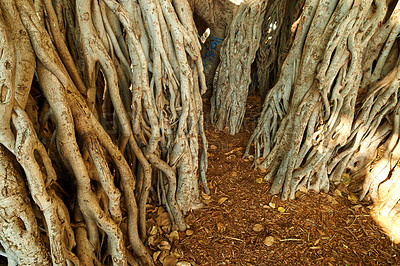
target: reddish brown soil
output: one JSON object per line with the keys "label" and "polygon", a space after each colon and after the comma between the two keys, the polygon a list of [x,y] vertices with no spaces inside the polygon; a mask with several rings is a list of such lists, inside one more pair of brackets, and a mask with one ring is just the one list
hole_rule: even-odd
{"label": "reddish brown soil", "polygon": [[[209,143],[209,167],[207,176],[211,192],[210,196],[203,195],[204,209],[189,213],[186,220],[190,227],[190,231],[180,233],[180,241],[172,247],[176,254],[181,254],[180,261],[187,261],[194,265],[394,265],[400,265],[400,246],[392,243],[371,218],[367,202],[350,201],[352,194],[344,187],[326,194],[311,192],[298,192],[296,200],[281,201],[279,197],[268,194],[270,183],[259,183],[264,174],[251,167],[251,162],[242,158],[243,153],[251,133],[255,127],[256,105],[250,101],[244,127],[239,134],[232,136],[223,132],[216,132],[207,120],[207,135]],[[273,239],[273,243],[263,242],[267,238]],[[284,212],[277,211],[279,207],[284,207]],[[205,110],[209,110],[208,103]]]}

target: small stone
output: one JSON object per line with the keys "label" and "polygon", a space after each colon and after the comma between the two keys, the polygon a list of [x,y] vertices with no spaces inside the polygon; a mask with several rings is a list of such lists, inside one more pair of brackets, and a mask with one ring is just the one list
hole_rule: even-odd
{"label": "small stone", "polygon": [[265,245],[269,247],[273,245],[274,241],[274,237],[273,236],[269,236],[265,238],[263,242]]}
{"label": "small stone", "polygon": [[187,230],[186,231],[186,235],[190,236],[193,235],[194,231],[190,229],[189,229]]}
{"label": "small stone", "polygon": [[275,208],[276,207],[275,203],[271,202],[270,201],[269,205],[271,208]]}

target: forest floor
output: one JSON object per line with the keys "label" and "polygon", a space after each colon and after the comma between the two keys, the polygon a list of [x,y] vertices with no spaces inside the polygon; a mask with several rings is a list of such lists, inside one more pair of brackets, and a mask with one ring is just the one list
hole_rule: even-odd
{"label": "forest floor", "polygon": [[224,132],[214,130],[209,120],[209,102],[205,101],[206,130],[209,143],[209,166],[207,174],[211,195],[202,194],[204,208],[190,213],[185,219],[191,228],[178,234],[169,232],[167,212],[161,207],[148,205],[149,220],[148,227],[154,236],[147,243],[153,252],[153,257],[158,265],[179,265],[319,265],[400,265],[400,246],[393,243],[374,222],[370,215],[369,202],[358,202],[356,197],[344,185],[331,190],[328,194],[305,191],[299,191],[295,200],[281,201],[279,197],[268,194],[270,184],[263,181],[264,174],[252,168],[251,162],[242,158],[250,135],[255,127],[259,108],[257,98],[249,97],[246,116],[243,128],[239,134],[232,136]]}

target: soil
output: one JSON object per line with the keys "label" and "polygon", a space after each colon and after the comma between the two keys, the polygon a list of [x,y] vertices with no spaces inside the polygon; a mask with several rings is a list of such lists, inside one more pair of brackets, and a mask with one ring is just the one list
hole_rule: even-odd
{"label": "soil", "polygon": [[333,189],[327,194],[303,190],[298,192],[295,200],[283,201],[277,196],[273,196],[268,193],[270,184],[263,181],[264,174],[254,169],[251,162],[243,157],[248,140],[255,126],[259,108],[257,98],[249,97],[246,116],[243,128],[239,134],[232,136],[224,132],[214,130],[208,118],[209,102],[205,101],[206,125],[207,136],[209,143],[209,167],[207,176],[211,195],[202,194],[204,209],[189,212],[186,221],[190,227],[186,232],[180,232],[178,241],[176,232],[170,234],[167,221],[162,227],[162,217],[167,218],[165,210],[161,207],[149,206],[149,231],[158,227],[159,231],[148,243],[153,252],[153,256],[158,265],[175,265],[178,260],[180,265],[338,265],[400,265],[400,246],[393,243],[374,222],[370,215],[369,202],[358,202],[356,196],[343,185]]}

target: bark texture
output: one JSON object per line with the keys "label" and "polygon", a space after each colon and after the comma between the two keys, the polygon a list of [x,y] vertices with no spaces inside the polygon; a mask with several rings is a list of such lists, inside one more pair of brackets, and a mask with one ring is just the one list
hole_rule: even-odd
{"label": "bark texture", "polygon": [[246,100],[251,79],[251,67],[258,49],[261,36],[261,27],[263,22],[267,1],[254,0],[252,1],[244,1],[240,6],[233,20],[226,38],[221,49],[220,57],[221,61],[218,66],[214,79],[213,90],[213,95],[211,99],[212,110],[211,111],[211,119],[217,129],[222,130],[226,127],[229,127],[229,133],[233,135],[240,130],[244,117]]}

